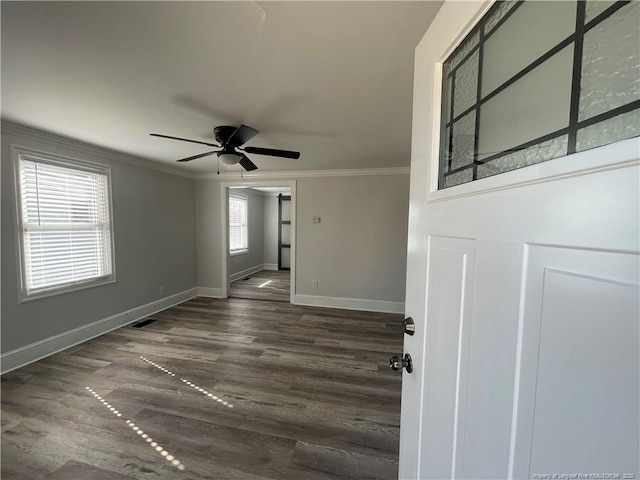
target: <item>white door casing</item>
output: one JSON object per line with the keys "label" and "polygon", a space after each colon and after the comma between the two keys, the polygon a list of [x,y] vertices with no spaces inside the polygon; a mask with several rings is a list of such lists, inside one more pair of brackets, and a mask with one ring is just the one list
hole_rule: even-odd
{"label": "white door casing", "polygon": [[640,243],[639,172],[640,144],[638,137],[441,191],[437,190],[438,149],[442,63],[488,8],[490,3],[446,2],[416,49],[406,309],[416,324],[416,335],[405,338],[405,351],[413,356],[415,372],[403,375],[399,478],[542,478],[547,474],[631,474],[640,477],[638,453],[639,367],[639,249]]}
{"label": "white door casing", "polygon": [[227,298],[229,288],[228,265],[228,202],[227,204],[228,191],[230,187],[289,187],[291,192],[291,215],[292,227],[291,232],[290,263],[291,267],[290,272],[290,303],[295,304],[296,256],[296,199],[297,192],[296,188],[297,184],[296,180],[263,181],[246,179],[248,180],[230,181],[225,181],[220,183],[220,212],[221,224],[224,228],[220,229],[221,259],[221,298]]}

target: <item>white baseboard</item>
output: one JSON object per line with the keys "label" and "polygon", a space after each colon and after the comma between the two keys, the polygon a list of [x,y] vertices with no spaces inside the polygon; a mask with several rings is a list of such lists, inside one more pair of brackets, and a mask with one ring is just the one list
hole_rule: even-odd
{"label": "white baseboard", "polygon": [[278,264],[270,264],[266,263],[263,265],[263,269],[266,270],[278,270]]}
{"label": "white baseboard", "polygon": [[294,303],[298,305],[313,306],[354,310],[388,313],[404,314],[405,304],[402,302],[394,302],[374,300],[345,298],[337,297],[329,297],[309,295],[304,295],[296,294]]}
{"label": "white baseboard", "polygon": [[264,264],[259,264],[246,269],[239,272],[233,273],[229,276],[230,282],[234,282],[243,278],[247,276],[258,272],[264,270]]}
{"label": "white baseboard", "polygon": [[222,292],[222,288],[202,287],[197,287],[196,292],[197,290],[197,296],[202,297],[219,298],[223,298]]}
{"label": "white baseboard", "polygon": [[0,358],[1,365],[0,369],[3,374],[59,352],[89,340],[173,306],[184,302],[196,296],[197,289],[193,288],[114,315],[48,338],[2,354]]}

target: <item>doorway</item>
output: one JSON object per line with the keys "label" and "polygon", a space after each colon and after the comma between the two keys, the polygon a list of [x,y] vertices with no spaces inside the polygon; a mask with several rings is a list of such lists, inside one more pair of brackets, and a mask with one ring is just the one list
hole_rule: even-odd
{"label": "doorway", "polygon": [[221,215],[222,223],[226,228],[222,229],[223,263],[222,273],[223,297],[293,303],[295,284],[295,181],[279,181],[277,182],[226,182],[221,185]]}

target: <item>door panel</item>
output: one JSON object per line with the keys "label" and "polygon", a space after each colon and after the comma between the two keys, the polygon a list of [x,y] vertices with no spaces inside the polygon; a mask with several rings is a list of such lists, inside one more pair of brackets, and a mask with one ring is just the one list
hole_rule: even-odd
{"label": "door panel", "polygon": [[[638,250],[638,165],[627,165],[561,179],[440,200],[428,204],[425,232],[431,241],[426,272],[426,340],[424,344],[421,438],[418,472],[401,478],[529,478],[549,473],[608,473],[640,475],[638,456],[640,399],[638,286],[640,277]],[[467,363],[463,359],[466,349],[450,348],[452,332],[459,328],[450,310],[446,328],[437,324],[440,308],[435,303],[451,304],[450,292],[442,289],[447,274],[444,254],[434,255],[438,248],[463,252],[465,247],[445,244],[456,239],[441,235],[445,232],[474,236],[473,292],[467,300],[471,306],[471,316],[463,326],[461,340],[470,343]],[[453,364],[460,367],[455,387],[437,377],[450,375]],[[421,353],[407,341],[405,350],[417,359]],[[409,311],[419,329],[421,319]],[[589,372],[588,384],[577,381]],[[575,417],[576,412],[592,412],[586,417]],[[585,345],[567,357],[577,343]],[[618,347],[615,356],[605,352]],[[439,363],[434,365],[432,349]],[[434,368],[442,370],[432,377]]]}
{"label": "door panel", "polygon": [[458,458],[463,460],[462,468],[457,469],[460,478],[486,479],[493,480],[505,477],[508,468],[511,431],[511,413],[513,406],[516,349],[520,306],[520,289],[524,260],[524,245],[514,242],[476,240],[474,293],[470,331],[472,341],[470,346],[465,431]]}
{"label": "door panel", "polygon": [[634,254],[535,246],[529,246],[529,252],[522,322],[521,361],[518,366],[517,429],[514,439],[513,477],[524,478],[550,473],[604,473],[621,474],[638,472],[640,397],[638,380],[640,376],[640,293],[638,287],[638,256]]}
{"label": "door panel", "polygon": [[474,240],[432,237],[429,242],[429,296],[427,304],[427,357],[426,362],[425,419],[434,428],[424,431],[422,440],[423,462],[431,467],[419,478],[447,478],[454,475],[458,432],[463,430],[464,421],[460,406],[465,404],[466,394],[468,358],[468,334],[473,290]]}

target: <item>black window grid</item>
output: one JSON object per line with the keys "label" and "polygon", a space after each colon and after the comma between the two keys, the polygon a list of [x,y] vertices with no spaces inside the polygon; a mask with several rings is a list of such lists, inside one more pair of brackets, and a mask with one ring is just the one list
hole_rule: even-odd
{"label": "black window grid", "polygon": [[[442,106],[446,105],[449,94],[449,113],[443,108],[441,114],[440,163],[438,189],[445,189],[445,177],[471,169],[473,173],[472,179],[477,180],[477,167],[514,152],[519,151],[564,135],[568,135],[567,154],[576,153],[576,139],[578,130],[634,110],[640,108],[640,99],[578,122],[584,34],[634,0],[619,0],[589,21],[585,23],[586,0],[576,0],[576,26],[574,32],[486,95],[481,97],[484,43],[515,13],[525,0],[503,0],[495,3],[453,52],[444,63],[445,74],[442,83]],[[479,159],[478,145],[480,122],[480,110],[483,104],[490,100],[560,51],[575,42],[573,58],[569,126],[533,139],[507,150]],[[455,75],[458,69],[470,59],[477,51],[479,55],[476,103],[454,117]],[[452,169],[453,151],[453,124],[475,110],[474,150],[472,163]],[[488,20],[501,4],[512,1],[516,4],[492,27],[491,31],[485,33],[485,26]],[[478,43],[448,72],[447,65],[464,47],[467,41],[478,33]],[[449,78],[451,86],[451,91],[446,89]],[[442,152],[446,144],[449,151]],[[447,131],[450,138],[445,138]]]}

